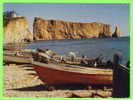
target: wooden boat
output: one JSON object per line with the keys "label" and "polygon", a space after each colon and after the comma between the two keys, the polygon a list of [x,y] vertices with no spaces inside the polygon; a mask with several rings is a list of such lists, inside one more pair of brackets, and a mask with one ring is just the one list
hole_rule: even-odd
{"label": "wooden boat", "polygon": [[106,69],[90,68],[82,67],[74,65],[58,64],[53,64],[51,63],[47,64],[35,61],[33,61],[32,64],[34,68],[34,70],[35,70],[42,81],[48,84],[64,84],[68,83],[66,84],[77,83],[86,84],[103,85],[112,85],[112,70],[110,69]]}
{"label": "wooden boat", "polygon": [[118,53],[114,54],[113,58],[114,62],[113,73],[113,88],[112,97],[117,98],[126,98],[130,97],[130,62],[128,61],[126,66],[121,64],[120,63],[122,56],[122,54],[121,53]]}
{"label": "wooden boat", "polygon": [[27,51],[17,51],[7,50],[9,51],[4,51],[4,62],[9,63],[31,63],[32,61],[32,56],[31,52]]}
{"label": "wooden boat", "polygon": [[9,62],[18,63],[31,63],[32,61],[32,57],[24,56],[18,56],[8,55],[4,55],[4,62],[8,62],[9,64]]}

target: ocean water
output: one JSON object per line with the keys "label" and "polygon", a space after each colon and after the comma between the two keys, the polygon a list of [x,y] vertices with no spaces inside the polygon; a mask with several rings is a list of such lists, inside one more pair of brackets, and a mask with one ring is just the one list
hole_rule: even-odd
{"label": "ocean water", "polygon": [[104,57],[104,61],[111,60],[112,60],[114,54],[117,53],[121,53],[122,55],[122,64],[126,64],[126,63],[129,59],[129,53],[130,46],[129,41],[129,37],[123,37],[119,38],[101,38],[85,39],[79,39],[75,40],[71,39],[61,40],[49,40],[37,41],[30,44],[25,48],[31,49],[42,48],[47,48],[52,50],[58,53],[59,54],[64,55],[68,55],[69,52],[74,52],[79,56],[85,55],[86,56],[90,58],[94,58],[100,55],[102,55]]}

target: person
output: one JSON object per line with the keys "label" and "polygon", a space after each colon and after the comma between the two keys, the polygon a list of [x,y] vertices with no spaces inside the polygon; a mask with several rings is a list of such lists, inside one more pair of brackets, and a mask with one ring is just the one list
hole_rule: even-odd
{"label": "person", "polygon": [[71,57],[71,61],[75,61],[74,60],[76,56],[77,55],[73,52],[69,52],[69,56]]}
{"label": "person", "polygon": [[63,63],[67,62],[66,61],[64,57],[62,56],[61,55],[60,61]]}
{"label": "person", "polygon": [[97,67],[97,62],[95,60],[94,67]]}

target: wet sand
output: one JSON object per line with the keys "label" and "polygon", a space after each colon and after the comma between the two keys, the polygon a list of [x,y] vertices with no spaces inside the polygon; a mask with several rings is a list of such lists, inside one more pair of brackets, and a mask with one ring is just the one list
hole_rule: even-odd
{"label": "wet sand", "polygon": [[4,96],[7,97],[71,97],[69,98],[74,97],[111,97],[112,93],[112,88],[106,89],[99,88],[91,89],[87,89],[83,86],[79,86],[74,85],[70,86],[58,86],[57,85],[56,90],[50,91],[46,90],[46,86],[38,77],[32,68],[31,65],[21,64],[18,65],[14,64],[4,65]]}

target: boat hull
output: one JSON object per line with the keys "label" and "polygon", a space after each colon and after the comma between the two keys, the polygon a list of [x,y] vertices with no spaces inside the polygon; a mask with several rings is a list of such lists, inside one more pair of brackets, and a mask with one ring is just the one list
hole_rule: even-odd
{"label": "boat hull", "polygon": [[46,64],[42,66],[39,65],[34,63],[33,66],[39,77],[44,83],[51,84],[64,84],[68,83],[66,84],[77,83],[86,84],[101,85],[112,85],[112,74],[107,74],[109,75],[103,74],[92,74],[80,73],[67,71],[54,69],[53,68],[49,68],[47,63],[47,66]]}
{"label": "boat hull", "polygon": [[31,63],[32,62],[32,58],[30,57],[24,57],[14,56],[10,56],[4,55],[4,62],[8,62],[19,63]]}

